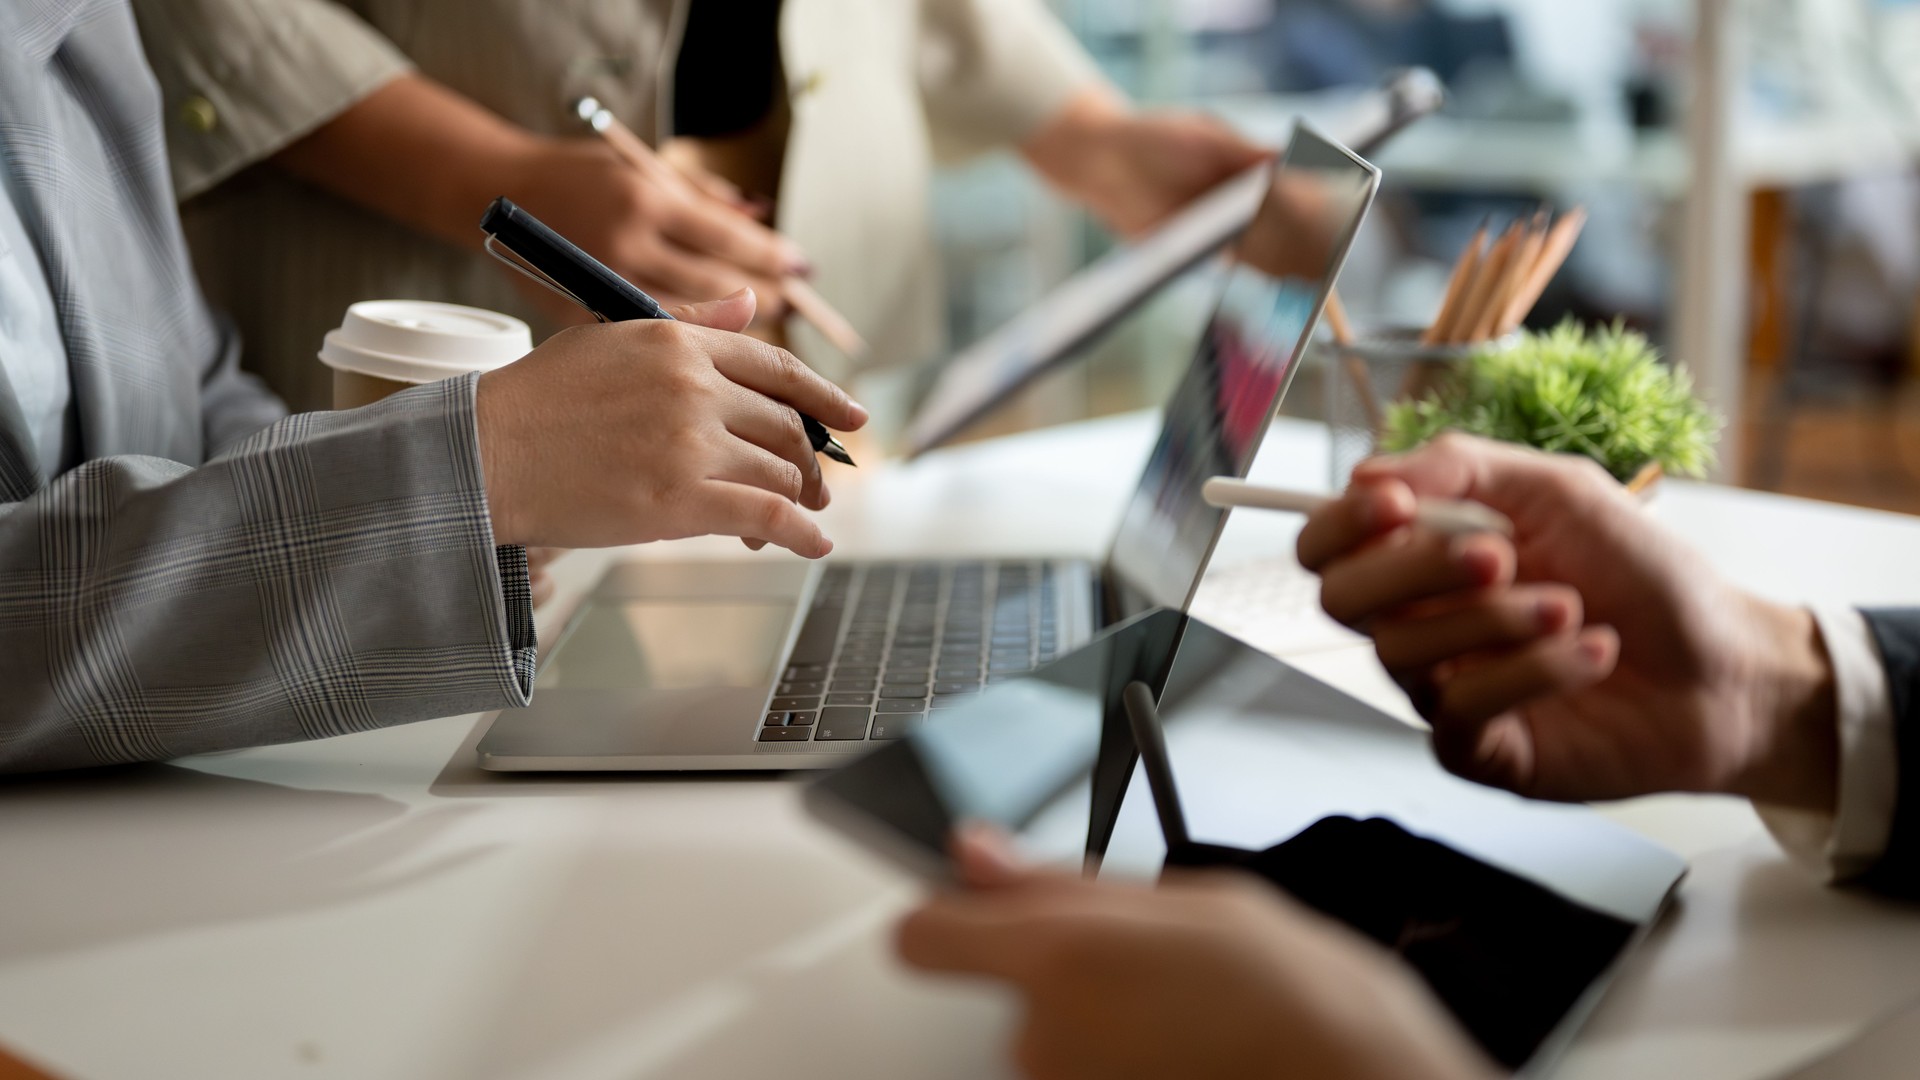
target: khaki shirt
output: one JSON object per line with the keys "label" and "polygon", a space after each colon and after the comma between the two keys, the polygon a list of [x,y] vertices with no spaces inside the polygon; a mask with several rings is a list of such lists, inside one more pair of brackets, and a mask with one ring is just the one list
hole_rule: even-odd
{"label": "khaki shirt", "polygon": [[[255,165],[411,66],[530,130],[547,134],[581,133],[568,103],[590,93],[652,143],[670,136],[672,74],[685,0],[133,0],[166,99],[169,146],[198,268],[213,301],[233,313],[248,340],[249,363],[300,409],[327,406],[331,379],[314,357],[322,337],[353,300],[402,297],[471,303],[543,322],[522,290],[496,265]],[[779,225],[818,265],[817,287],[874,345],[871,363],[898,367],[932,360],[943,348],[941,290],[927,198],[933,163],[1017,143],[1097,76],[1090,61],[1039,0],[785,0],[780,30],[792,123],[781,157]],[[850,374],[845,359],[796,323],[795,349],[833,378]]]}

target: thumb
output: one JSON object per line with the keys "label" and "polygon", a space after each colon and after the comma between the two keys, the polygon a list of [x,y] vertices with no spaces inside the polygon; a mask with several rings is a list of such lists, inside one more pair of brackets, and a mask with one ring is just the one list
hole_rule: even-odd
{"label": "thumb", "polygon": [[744,331],[752,322],[757,306],[757,300],[752,289],[744,287],[727,297],[707,302],[674,306],[666,309],[677,320],[718,330],[736,333]]}
{"label": "thumb", "polygon": [[1577,475],[1577,467],[1567,458],[1488,439],[1447,432],[1412,451],[1374,458],[1354,468],[1353,478],[1356,483],[1376,483],[1387,480],[1403,481],[1418,497],[1473,500],[1511,512],[1536,497],[1566,485]]}

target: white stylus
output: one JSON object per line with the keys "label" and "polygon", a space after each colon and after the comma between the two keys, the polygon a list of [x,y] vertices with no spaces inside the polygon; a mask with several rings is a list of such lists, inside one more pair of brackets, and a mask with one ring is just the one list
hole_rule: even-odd
{"label": "white stylus", "polygon": [[[1331,501],[1328,497],[1276,488],[1227,477],[1214,477],[1203,485],[1203,497],[1208,504],[1217,508],[1245,508],[1311,514]],[[1479,503],[1450,500],[1421,500],[1414,515],[1416,524],[1450,536],[1490,532],[1512,537],[1515,527],[1506,516]]]}

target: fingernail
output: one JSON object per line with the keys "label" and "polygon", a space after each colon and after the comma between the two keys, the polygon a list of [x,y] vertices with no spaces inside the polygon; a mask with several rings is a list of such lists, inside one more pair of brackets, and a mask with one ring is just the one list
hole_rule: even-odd
{"label": "fingernail", "polygon": [[1603,666],[1608,662],[1612,649],[1611,643],[1603,637],[1589,636],[1579,641],[1579,651],[1583,660],[1595,667]]}
{"label": "fingernail", "polygon": [[1570,616],[1570,611],[1564,600],[1558,597],[1550,597],[1541,600],[1536,607],[1536,618],[1539,629],[1545,632],[1553,632],[1564,628]]}
{"label": "fingernail", "polygon": [[859,425],[863,425],[871,419],[871,414],[863,405],[849,398],[848,405],[850,413]]}
{"label": "fingernail", "polygon": [[1460,566],[1470,572],[1476,579],[1490,579],[1497,574],[1499,568],[1498,555],[1482,544],[1475,542],[1475,537],[1465,537],[1455,542],[1454,558]]}

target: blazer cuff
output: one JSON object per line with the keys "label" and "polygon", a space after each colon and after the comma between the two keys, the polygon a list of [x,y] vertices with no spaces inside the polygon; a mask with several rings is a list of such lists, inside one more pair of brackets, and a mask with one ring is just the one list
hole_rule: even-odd
{"label": "blazer cuff", "polygon": [[[358,410],[301,414],[237,445],[229,454],[239,463],[264,458],[286,458],[250,468],[264,477],[243,481],[253,501],[291,519],[274,527],[296,535],[309,519],[323,519],[338,542],[298,555],[325,568],[327,589],[292,602],[332,608],[331,614],[351,640],[360,686],[333,688],[385,722],[525,706],[531,697],[538,652],[525,549],[497,544],[492,531],[476,422],[477,373],[409,389]],[[306,489],[316,493],[301,506],[276,503],[271,494]],[[304,473],[300,484],[264,479],[267,466]]]}
{"label": "blazer cuff", "polygon": [[1920,611],[1864,611],[1864,617],[1883,661],[1893,719],[1892,760],[1898,776],[1890,830],[1885,849],[1878,861],[1860,878],[1863,883],[1889,894],[1920,898],[1920,778],[1920,723],[1920,700],[1915,699],[1920,687]]}
{"label": "blazer cuff", "polygon": [[265,159],[334,118],[384,84],[412,68],[407,58],[379,32],[342,6],[327,0],[145,0],[137,5],[143,40],[161,86],[170,162],[178,197],[184,200],[205,192],[234,174]]}
{"label": "blazer cuff", "polygon": [[506,633],[509,661],[524,704],[531,696],[537,665],[537,636],[534,618],[530,571],[526,549],[518,544],[495,547]]}
{"label": "blazer cuff", "polygon": [[1893,704],[1886,666],[1865,616],[1851,609],[1814,607],[1813,612],[1836,675],[1838,732],[1840,745],[1838,803],[1833,815],[1765,806],[1756,806],[1767,828],[1788,853],[1829,882],[1854,880],[1868,873],[1887,851],[1899,785]]}

